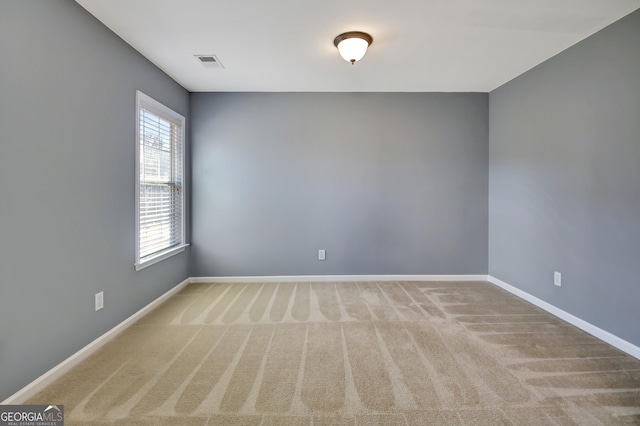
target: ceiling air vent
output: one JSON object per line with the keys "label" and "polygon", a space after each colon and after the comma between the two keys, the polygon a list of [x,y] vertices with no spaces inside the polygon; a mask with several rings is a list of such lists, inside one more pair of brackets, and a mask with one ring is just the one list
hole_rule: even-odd
{"label": "ceiling air vent", "polygon": [[203,66],[207,68],[218,69],[223,69],[224,67],[223,65],[215,55],[194,55],[200,62]]}

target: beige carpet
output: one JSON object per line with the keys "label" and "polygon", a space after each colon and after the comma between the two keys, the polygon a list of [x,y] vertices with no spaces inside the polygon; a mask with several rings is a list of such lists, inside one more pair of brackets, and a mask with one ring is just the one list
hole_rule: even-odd
{"label": "beige carpet", "polygon": [[30,403],[64,403],[67,425],[496,425],[589,425],[640,424],[640,361],[629,356],[486,282],[364,282],[340,283],[192,284],[114,339],[94,355],[32,399]]}

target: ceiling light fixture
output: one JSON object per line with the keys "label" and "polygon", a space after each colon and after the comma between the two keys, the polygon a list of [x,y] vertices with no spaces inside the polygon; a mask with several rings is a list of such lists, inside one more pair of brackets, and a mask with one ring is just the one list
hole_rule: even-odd
{"label": "ceiling light fixture", "polygon": [[353,64],[364,56],[368,47],[373,43],[373,38],[367,33],[356,31],[351,31],[339,35],[334,39],[334,43],[343,59]]}

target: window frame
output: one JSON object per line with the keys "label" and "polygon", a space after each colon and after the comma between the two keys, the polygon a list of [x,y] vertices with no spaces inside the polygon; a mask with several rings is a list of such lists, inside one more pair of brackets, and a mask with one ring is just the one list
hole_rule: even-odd
{"label": "window frame", "polygon": [[[185,177],[185,147],[186,143],[185,136],[185,127],[186,121],[185,117],[140,91],[136,90],[136,99],[135,127],[136,131],[135,139],[136,143],[135,169],[135,269],[138,271],[184,251],[189,245],[186,241],[186,193],[187,181]],[[140,246],[141,238],[140,231],[141,193],[141,167],[140,163],[142,146],[141,139],[140,119],[142,108],[164,120],[169,121],[176,125],[180,126],[180,157],[181,203],[181,225],[180,242],[176,245],[170,246],[141,258],[140,253]],[[172,156],[174,148],[172,143]]]}

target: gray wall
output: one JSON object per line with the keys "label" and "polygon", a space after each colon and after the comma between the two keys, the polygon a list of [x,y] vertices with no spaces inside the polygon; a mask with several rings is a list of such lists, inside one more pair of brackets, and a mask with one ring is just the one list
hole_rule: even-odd
{"label": "gray wall", "polygon": [[[189,96],[187,92],[137,53],[74,2],[70,0],[0,1],[0,395],[1,401],[117,324],[188,276],[188,253],[184,253],[139,272],[134,271],[134,246],[135,90],[139,89],[183,114],[189,113]],[[93,311],[94,293],[105,290],[105,308],[97,313]]]}
{"label": "gray wall", "polygon": [[[490,274],[620,337],[640,346],[640,157],[640,11],[625,18],[494,91],[490,95],[490,205],[489,270]],[[563,286],[559,288],[553,285],[553,270],[563,273]]]}
{"label": "gray wall", "polygon": [[[193,243],[192,276],[332,274],[482,274],[487,272],[488,94],[334,93],[198,93],[191,96],[193,147]],[[317,261],[317,249],[327,249],[327,261]]]}

